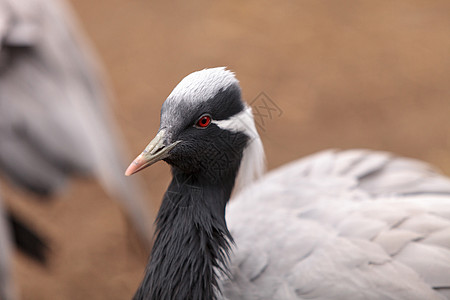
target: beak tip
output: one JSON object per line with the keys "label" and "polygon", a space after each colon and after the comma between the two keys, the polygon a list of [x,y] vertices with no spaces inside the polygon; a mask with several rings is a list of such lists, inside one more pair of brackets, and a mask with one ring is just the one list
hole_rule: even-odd
{"label": "beak tip", "polygon": [[125,176],[129,176],[137,172],[142,166],[143,162],[141,159],[141,155],[139,155],[128,167],[125,172]]}
{"label": "beak tip", "polygon": [[133,174],[134,173],[132,169],[132,165],[130,165],[125,172],[125,176],[129,176]]}

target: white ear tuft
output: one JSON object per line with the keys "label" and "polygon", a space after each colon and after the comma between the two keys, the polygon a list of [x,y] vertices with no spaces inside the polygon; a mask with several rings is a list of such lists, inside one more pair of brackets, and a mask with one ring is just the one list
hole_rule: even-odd
{"label": "white ear tuft", "polygon": [[262,176],[265,170],[265,157],[263,145],[255,126],[251,107],[247,106],[242,112],[226,120],[218,121],[212,121],[221,128],[233,131],[241,131],[250,137],[247,145],[243,152],[243,155],[234,188],[234,192],[237,192],[243,189]]}

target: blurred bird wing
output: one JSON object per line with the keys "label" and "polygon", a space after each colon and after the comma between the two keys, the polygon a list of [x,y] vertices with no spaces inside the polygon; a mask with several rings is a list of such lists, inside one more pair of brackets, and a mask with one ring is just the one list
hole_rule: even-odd
{"label": "blurred bird wing", "polygon": [[19,47],[28,47],[34,45],[40,39],[40,28],[39,24],[41,16],[39,3],[35,1],[25,0],[0,0],[0,32],[1,40],[4,45]]}
{"label": "blurred bird wing", "polygon": [[440,299],[444,295],[449,296],[450,286],[450,181],[425,164],[411,159],[398,158],[386,153],[363,150],[339,151],[332,150],[320,153],[293,163],[274,171],[236,197],[229,205],[227,212],[227,222],[236,243],[231,265],[231,280],[223,280],[225,295],[232,299],[238,295],[245,299],[253,297],[272,295],[275,299]]}
{"label": "blurred bird wing", "polygon": [[10,233],[10,229],[7,223],[6,217],[6,213],[3,205],[1,195],[0,197],[0,299],[12,300],[17,299],[17,292],[16,287],[13,280],[12,267],[12,246]]}
{"label": "blurred bird wing", "polygon": [[[142,240],[149,246],[151,242],[150,217],[143,200],[143,192],[136,183],[136,179],[122,176],[125,169],[124,156],[120,136],[114,124],[112,114],[108,108],[110,95],[88,44],[77,29],[76,22],[65,4],[60,1],[39,0],[33,2],[39,15],[34,17],[35,23],[39,28],[39,39],[27,48],[10,45],[2,51],[4,55],[0,78],[0,167],[8,177],[18,184],[34,190],[49,193],[61,187],[66,177],[76,174],[92,173],[99,178],[102,184],[110,194],[118,199],[127,211]],[[9,1],[12,13],[19,14],[22,1]],[[20,19],[20,14],[12,19]]]}

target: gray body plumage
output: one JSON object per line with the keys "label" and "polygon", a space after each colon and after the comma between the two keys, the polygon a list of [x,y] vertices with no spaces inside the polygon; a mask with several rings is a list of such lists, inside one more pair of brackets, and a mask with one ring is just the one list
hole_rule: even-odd
{"label": "gray body plumage", "polygon": [[450,180],[437,172],[426,164],[415,160],[395,157],[387,153],[364,150],[338,151],[330,150],[296,161],[270,173],[231,200],[227,209],[227,223],[235,244],[230,264],[231,278],[222,278],[223,299],[450,299]]}
{"label": "gray body plumage", "polygon": [[[70,11],[64,2],[56,0],[0,0],[0,174],[11,183],[37,193],[45,195],[52,194],[64,188],[66,181],[74,175],[93,176],[97,178],[109,193],[117,199],[125,209],[140,238],[148,247],[151,243],[151,218],[143,201],[142,191],[134,180],[127,179],[123,176],[124,164],[124,152],[109,107],[109,93],[87,42],[79,31]],[[8,257],[9,241],[4,227],[0,225],[0,300],[12,299],[12,292],[8,292]]]}

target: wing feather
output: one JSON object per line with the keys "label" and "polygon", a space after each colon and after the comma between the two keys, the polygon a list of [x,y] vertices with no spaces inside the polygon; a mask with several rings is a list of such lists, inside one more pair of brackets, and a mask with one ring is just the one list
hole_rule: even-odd
{"label": "wing feather", "polygon": [[[450,181],[428,165],[411,159],[398,158],[391,154],[366,150],[337,151],[328,150],[300,160],[273,171],[255,184],[236,196],[227,209],[227,221],[237,245],[232,260],[232,274],[240,273],[235,279],[241,281],[236,290],[229,282],[224,290],[248,299],[264,299],[257,295],[285,295],[293,299],[443,299],[450,287],[450,234]],[[244,261],[251,270],[252,260],[259,272],[257,278],[251,282],[239,266]],[[265,256],[266,267],[258,268],[259,259],[249,259],[253,255]]]}
{"label": "wing feather", "polygon": [[448,248],[437,247],[433,245],[426,245],[418,241],[416,242],[408,243],[399,253],[395,255],[395,260],[404,264],[410,267],[418,273],[424,280],[427,283],[434,288],[450,288],[450,252]]}

